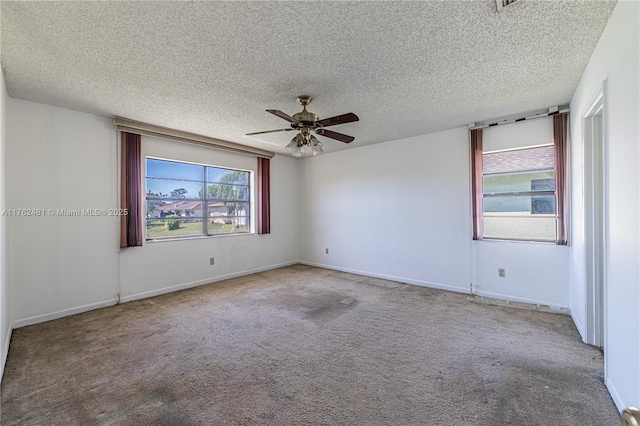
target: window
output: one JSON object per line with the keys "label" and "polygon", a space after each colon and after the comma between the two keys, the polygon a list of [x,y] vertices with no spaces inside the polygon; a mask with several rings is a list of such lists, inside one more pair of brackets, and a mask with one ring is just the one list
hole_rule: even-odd
{"label": "window", "polygon": [[251,209],[250,178],[251,172],[203,165],[147,158],[146,163],[146,240],[227,234],[250,233],[250,215]]}
{"label": "window", "polygon": [[567,135],[568,110],[551,112],[551,107],[548,116],[537,115],[532,117],[537,119],[522,118],[502,125],[496,123],[470,129],[473,240],[489,239],[555,242],[559,245],[568,245],[569,224],[568,179],[567,166],[568,162]]}
{"label": "window", "polygon": [[490,239],[510,239],[540,241],[556,241],[556,205],[554,159],[554,149],[552,144],[547,146],[527,147],[502,150],[495,152],[483,152],[482,194],[483,200],[483,237]]}

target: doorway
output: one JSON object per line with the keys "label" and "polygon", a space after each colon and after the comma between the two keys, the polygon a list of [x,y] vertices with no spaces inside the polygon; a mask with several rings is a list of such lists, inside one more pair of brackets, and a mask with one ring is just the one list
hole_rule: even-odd
{"label": "doorway", "polygon": [[600,347],[604,349],[606,345],[606,337],[605,320],[606,316],[607,256],[607,136],[605,109],[605,99],[606,81],[594,96],[588,107],[582,116],[584,147],[584,168],[585,234],[585,274],[587,311],[586,319],[587,343]]}

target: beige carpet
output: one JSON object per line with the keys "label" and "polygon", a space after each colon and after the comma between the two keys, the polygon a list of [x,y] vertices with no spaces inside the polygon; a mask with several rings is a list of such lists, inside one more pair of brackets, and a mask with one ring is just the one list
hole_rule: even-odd
{"label": "beige carpet", "polygon": [[14,330],[2,390],[2,425],[619,425],[619,416],[603,384],[603,356],[598,349],[582,344],[569,316],[475,303],[463,295],[297,265]]}

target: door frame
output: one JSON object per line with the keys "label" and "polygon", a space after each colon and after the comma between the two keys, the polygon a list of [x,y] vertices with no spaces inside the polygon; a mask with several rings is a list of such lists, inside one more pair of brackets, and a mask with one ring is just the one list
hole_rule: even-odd
{"label": "door frame", "polygon": [[[581,116],[584,153],[584,255],[586,300],[586,343],[607,349],[607,314],[609,255],[608,199],[609,195],[608,186],[609,179],[608,160],[608,145],[607,81],[605,79],[591,99]],[[601,128],[597,128],[594,117],[602,115]],[[600,145],[594,133],[598,132],[602,135]],[[605,379],[608,374],[605,356]]]}

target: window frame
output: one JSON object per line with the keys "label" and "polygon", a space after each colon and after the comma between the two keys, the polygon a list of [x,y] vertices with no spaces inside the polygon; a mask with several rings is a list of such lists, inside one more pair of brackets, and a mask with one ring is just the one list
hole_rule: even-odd
{"label": "window frame", "polygon": [[[556,236],[554,244],[568,246],[570,242],[570,220],[571,213],[570,190],[570,153],[568,137],[569,107],[549,107],[548,112],[517,118],[509,118],[489,123],[477,125],[473,122],[469,126],[470,167],[471,186],[470,190],[472,227],[472,239],[476,241],[484,241],[483,182],[483,129],[504,124],[509,125],[514,123],[523,122],[538,118],[552,117],[553,153],[553,167],[554,171],[556,211],[555,216]],[[510,239],[503,236],[503,241],[538,242],[548,242],[529,238]],[[494,239],[490,237],[490,240],[500,241],[498,238]],[[531,147],[537,146],[533,144],[526,144]]]}
{"label": "window frame", "polygon": [[[557,221],[559,217],[557,205],[554,205],[555,213],[545,214],[532,214],[531,217],[544,218],[553,218],[555,222],[555,233],[553,238],[546,239],[526,238],[512,238],[504,236],[485,236],[485,230],[484,221],[486,217],[517,218],[526,217],[514,214],[510,216],[507,211],[506,214],[492,216],[491,213],[487,217],[484,208],[484,200],[488,198],[499,197],[518,197],[552,196],[557,200],[557,186],[554,185],[554,191],[510,191],[495,193],[484,193],[484,177],[522,173],[547,172],[552,171],[554,182],[556,178],[555,151],[554,154],[554,164],[552,168],[523,169],[509,172],[489,173],[484,173],[484,161],[482,161],[482,169],[480,173],[481,179],[479,183],[481,190],[483,211],[481,219],[483,223],[482,230],[481,240],[486,241],[534,242],[535,243],[555,243],[557,239],[558,227]],[[501,152],[511,152],[543,147],[553,147],[553,143],[549,144],[542,144],[513,148],[502,149],[494,151],[482,151],[481,155],[490,154]]]}
{"label": "window frame", "polygon": [[[143,217],[145,225],[145,242],[154,242],[217,237],[223,237],[255,234],[253,222],[255,205],[254,194],[254,182],[255,174],[253,170],[244,169],[165,158],[147,154],[144,158],[145,162],[145,189],[144,193],[145,213]],[[201,233],[197,234],[160,237],[149,237],[147,233],[149,221],[158,220],[166,221],[166,218],[155,218],[149,216],[149,201],[167,201],[171,203],[184,202],[199,202],[201,206],[201,215],[192,217],[189,219],[199,219],[201,223]],[[247,205],[246,214],[230,216],[237,220],[244,219],[245,230],[241,231],[210,233],[210,221],[213,217],[209,215],[210,204],[219,202],[226,203],[241,203]],[[197,183],[202,186],[203,198],[191,197],[180,198],[169,196],[149,196],[148,179],[164,181],[189,182]],[[153,160],[174,163],[192,165],[202,167],[202,178],[197,180],[184,178],[148,176],[147,160]],[[209,182],[207,171],[211,169],[220,169],[238,172],[247,173],[247,184],[239,184],[220,182]],[[225,185],[241,187],[246,190],[246,199],[216,198],[209,198],[207,188],[211,185]]]}

